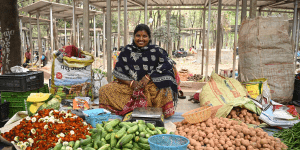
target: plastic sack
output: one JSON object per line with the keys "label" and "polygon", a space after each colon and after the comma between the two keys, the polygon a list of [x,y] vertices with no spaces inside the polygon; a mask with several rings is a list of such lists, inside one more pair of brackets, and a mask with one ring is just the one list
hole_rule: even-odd
{"label": "plastic sack", "polygon": [[251,80],[247,82],[242,83],[245,85],[245,86],[251,98],[255,99],[256,100],[261,104],[263,109],[267,107],[270,104],[271,96],[270,88],[267,82],[267,79],[263,78],[259,79]]}
{"label": "plastic sack", "polygon": [[63,56],[61,61],[56,55],[54,51],[53,56],[54,60],[53,58],[51,77],[51,88],[50,93],[59,95],[62,99],[73,99],[78,96],[87,97],[87,96],[92,98],[93,101],[92,82],[92,66],[91,66],[94,61],[94,57],[89,53],[84,51],[80,51],[81,56],[85,57],[84,58],[72,57]]}
{"label": "plastic sack", "polygon": [[246,99],[247,93],[247,91],[242,84],[238,81],[232,78],[228,78],[220,76],[217,74],[213,72],[210,79],[202,88],[202,90],[199,96],[200,105],[203,106],[208,104],[205,102],[209,102],[211,103],[207,105],[215,106],[223,105],[223,107],[219,108],[216,114],[216,117],[225,117],[229,114],[233,107],[238,106],[245,108],[251,111],[259,114],[260,113],[260,109],[255,105],[251,99],[247,98]]}
{"label": "plastic sack", "polygon": [[271,104],[264,112],[263,110],[261,114],[259,117],[260,120],[262,120],[266,123],[271,126],[277,126],[283,128],[289,128],[295,126],[293,125],[300,122],[300,120],[297,118],[300,116],[296,115],[297,116],[292,118],[294,119],[290,119],[287,117],[283,117],[294,113],[295,109],[291,107],[289,107],[285,106],[289,109],[287,109],[285,114],[282,112],[286,110],[278,110],[281,112],[277,113],[276,114],[277,109],[282,108],[277,106],[284,106],[284,105],[277,103],[271,100]]}
{"label": "plastic sack", "polygon": [[94,98],[97,98],[99,95],[99,91],[100,87],[104,86],[104,85],[108,84],[108,82],[105,77],[105,72],[104,72],[99,69],[93,69],[94,74],[93,72],[94,79],[93,82],[93,90]]}

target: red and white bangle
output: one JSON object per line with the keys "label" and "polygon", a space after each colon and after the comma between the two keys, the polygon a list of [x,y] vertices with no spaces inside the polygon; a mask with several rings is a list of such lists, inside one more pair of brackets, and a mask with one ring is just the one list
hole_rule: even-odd
{"label": "red and white bangle", "polygon": [[130,86],[131,88],[134,81],[133,79],[130,83]]}
{"label": "red and white bangle", "polygon": [[145,77],[149,80],[151,80],[149,76],[150,75],[145,75]]}

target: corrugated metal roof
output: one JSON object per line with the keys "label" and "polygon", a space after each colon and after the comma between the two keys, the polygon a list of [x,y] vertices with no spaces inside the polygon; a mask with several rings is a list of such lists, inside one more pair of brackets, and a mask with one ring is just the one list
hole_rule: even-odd
{"label": "corrugated metal roof", "polygon": [[[27,12],[31,14],[35,14],[39,11],[41,16],[50,16],[50,6],[52,5],[53,18],[58,18],[62,19],[71,20],[73,17],[73,6],[64,4],[51,2],[40,0],[40,1],[33,3],[25,7],[19,9],[19,11],[22,11]],[[75,13],[78,17],[82,17],[83,15],[83,9],[76,6]],[[94,14],[98,14],[102,13],[100,11],[90,10],[90,17],[92,18]]]}
{"label": "corrugated metal roof", "polygon": [[[148,6],[203,6],[207,4],[207,0],[148,0]],[[257,0],[257,6],[258,8],[263,7],[263,8],[280,9],[294,9],[294,0]],[[144,7],[145,3],[145,0],[127,0],[127,7]],[[94,7],[102,8],[106,8],[106,0],[90,0],[90,4],[96,6]],[[236,0],[222,0],[222,5],[225,6],[235,6],[236,4]],[[116,0],[112,0],[111,3],[112,8],[119,6],[118,5],[118,1]],[[212,6],[217,6],[218,4],[218,0],[211,0]],[[247,0],[247,6],[250,7],[250,0]],[[121,0],[121,7],[123,7],[124,0]],[[242,0],[240,0],[239,3],[240,7],[242,4]],[[300,5],[298,5],[298,8],[300,8]],[[81,1],[83,0],[79,0],[77,1]]]}

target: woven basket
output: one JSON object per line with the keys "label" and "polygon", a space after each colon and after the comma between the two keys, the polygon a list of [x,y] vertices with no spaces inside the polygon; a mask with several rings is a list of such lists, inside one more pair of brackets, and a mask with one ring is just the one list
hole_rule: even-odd
{"label": "woven basket", "polygon": [[187,112],[183,114],[182,115],[188,123],[197,123],[205,121],[211,117],[211,108],[213,107],[209,106],[205,106],[198,108]]}
{"label": "woven basket", "polygon": [[219,105],[217,106],[213,106],[211,109],[211,118],[215,118],[215,116],[219,108],[220,108],[224,105]]}

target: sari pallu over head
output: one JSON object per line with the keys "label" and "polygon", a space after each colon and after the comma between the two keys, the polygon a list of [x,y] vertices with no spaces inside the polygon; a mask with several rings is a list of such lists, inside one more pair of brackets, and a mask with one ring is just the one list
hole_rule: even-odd
{"label": "sari pallu over head", "polygon": [[152,45],[148,44],[147,46],[140,48],[136,46],[133,41],[133,43],[129,45],[122,49],[115,67],[113,71],[113,75],[117,78],[124,80],[133,80],[138,81],[142,79],[146,74],[150,75],[151,79],[158,89],[167,89],[166,92],[172,92],[174,106],[176,106],[178,95],[177,85],[173,69],[173,62],[168,56],[167,52],[163,49],[156,45]]}

